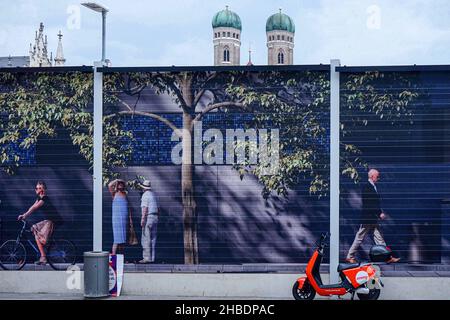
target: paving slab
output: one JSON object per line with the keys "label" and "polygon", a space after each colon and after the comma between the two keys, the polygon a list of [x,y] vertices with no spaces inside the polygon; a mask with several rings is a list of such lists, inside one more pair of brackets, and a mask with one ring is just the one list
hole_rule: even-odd
{"label": "paving slab", "polygon": [[225,265],[223,266],[223,270],[224,274],[226,272],[230,273],[237,272],[243,272],[243,266],[241,265]]}
{"label": "paving slab", "polygon": [[411,277],[411,275],[406,271],[381,271],[381,277]]}
{"label": "paving slab", "polygon": [[196,269],[196,272],[201,273],[219,273],[223,272],[223,265],[198,265]]}
{"label": "paving slab", "polygon": [[439,277],[439,274],[435,271],[408,271],[409,274],[413,277]]}

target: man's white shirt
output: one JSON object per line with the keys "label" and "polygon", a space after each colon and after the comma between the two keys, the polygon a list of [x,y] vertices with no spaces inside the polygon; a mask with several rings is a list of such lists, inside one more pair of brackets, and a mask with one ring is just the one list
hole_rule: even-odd
{"label": "man's white shirt", "polygon": [[148,213],[150,214],[159,212],[158,211],[158,206],[156,197],[154,192],[149,190],[146,190],[142,196],[141,201],[141,207],[147,207],[148,209]]}

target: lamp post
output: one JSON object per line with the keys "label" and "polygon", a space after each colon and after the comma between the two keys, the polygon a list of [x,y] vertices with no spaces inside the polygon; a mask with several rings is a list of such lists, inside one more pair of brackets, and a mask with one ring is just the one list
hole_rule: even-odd
{"label": "lamp post", "polygon": [[102,61],[94,61],[93,74],[93,98],[94,108],[93,123],[94,127],[93,134],[93,252],[84,252],[84,297],[97,298],[108,296],[109,292],[109,253],[101,250],[103,250],[102,233],[102,225],[103,221],[102,216],[102,212],[103,208],[102,203],[103,179],[102,175],[103,167],[102,163],[103,147],[103,74],[97,70],[106,65],[105,60],[105,56],[106,14],[108,10],[99,4],[93,3],[82,3],[82,5],[94,11],[102,13]]}
{"label": "lamp post", "polygon": [[105,44],[106,34],[106,15],[109,10],[100,4],[89,2],[85,3],[82,3],[82,5],[94,11],[102,13],[102,60],[101,60],[104,64],[105,60],[105,52],[106,48]]}
{"label": "lamp post", "polygon": [[94,115],[93,120],[94,124],[93,141],[93,212],[93,250],[97,252],[102,251],[102,198],[103,182],[102,176],[103,166],[102,167],[103,142],[103,74],[97,71],[98,68],[105,66],[105,37],[106,33],[105,29],[106,25],[106,13],[109,11],[104,7],[96,3],[82,3],[82,5],[94,11],[102,13],[102,60],[99,62],[94,62]]}

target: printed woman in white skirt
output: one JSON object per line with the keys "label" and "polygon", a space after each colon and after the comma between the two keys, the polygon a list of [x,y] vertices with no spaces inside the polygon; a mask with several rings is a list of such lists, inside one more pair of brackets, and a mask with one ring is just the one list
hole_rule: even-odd
{"label": "printed woman in white skirt", "polygon": [[117,179],[108,184],[109,190],[113,198],[112,209],[112,217],[113,239],[113,244],[111,252],[112,255],[123,253],[124,246],[127,240],[127,229],[129,216],[127,194],[125,181]]}

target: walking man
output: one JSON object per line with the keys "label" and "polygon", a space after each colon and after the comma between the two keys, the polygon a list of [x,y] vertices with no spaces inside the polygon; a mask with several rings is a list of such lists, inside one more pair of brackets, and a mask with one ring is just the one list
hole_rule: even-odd
{"label": "walking man", "polygon": [[[379,220],[383,220],[387,218],[381,207],[381,198],[378,192],[376,185],[379,180],[380,174],[376,169],[371,169],[368,173],[368,182],[363,185],[362,190],[362,211],[361,224],[350,249],[347,256],[346,261],[350,263],[356,263],[355,256],[356,252],[368,233],[372,233],[375,244],[380,245],[386,245],[385,241],[381,232],[379,224]],[[390,263],[398,262],[400,258],[391,257],[387,262]]]}
{"label": "walking man", "polygon": [[143,190],[143,194],[141,200],[141,211],[142,215],[141,222],[142,232],[141,243],[143,250],[143,259],[138,262],[142,264],[153,263],[155,260],[155,250],[157,235],[157,229],[159,210],[155,193],[152,191],[151,184],[150,180],[145,180],[140,186]]}

